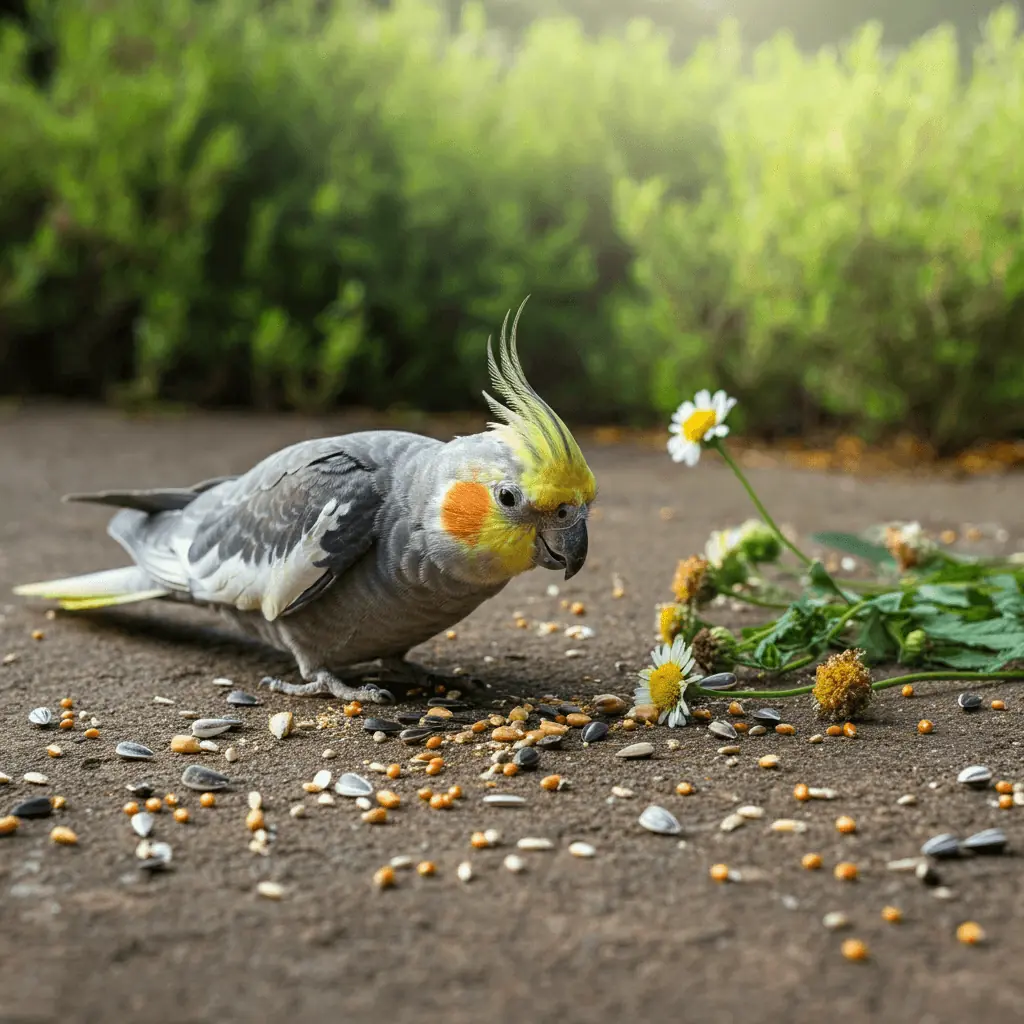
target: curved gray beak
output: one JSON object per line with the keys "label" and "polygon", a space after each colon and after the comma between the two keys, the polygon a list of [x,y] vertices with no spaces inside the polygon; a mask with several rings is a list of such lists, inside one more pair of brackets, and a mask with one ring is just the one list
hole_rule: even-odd
{"label": "curved gray beak", "polygon": [[538,533],[536,544],[536,564],[548,569],[564,569],[564,577],[567,581],[583,567],[588,553],[588,536],[586,515],[582,515],[575,524],[562,528],[549,528]]}

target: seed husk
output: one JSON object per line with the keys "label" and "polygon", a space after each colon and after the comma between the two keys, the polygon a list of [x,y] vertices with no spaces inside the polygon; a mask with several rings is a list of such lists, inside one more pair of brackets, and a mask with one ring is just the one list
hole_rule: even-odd
{"label": "seed husk", "polygon": [[208,791],[218,791],[227,788],[230,784],[230,777],[200,764],[191,764],[186,768],[181,777],[181,781],[187,788],[201,792]]}
{"label": "seed husk", "polygon": [[710,723],[708,730],[711,734],[721,739],[734,740],[739,736],[731,723],[719,720],[715,720]]}
{"label": "seed husk", "polygon": [[960,843],[956,835],[946,833],[934,836],[927,840],[921,847],[921,854],[939,859],[957,857],[960,852]]}
{"label": "seed husk", "polygon": [[638,820],[639,824],[648,831],[658,834],[667,835],[679,835],[682,831],[682,827],[675,817],[665,809],[653,804],[644,809]]}
{"label": "seed husk", "polygon": [[755,710],[751,713],[751,717],[757,721],[772,725],[781,722],[781,715],[779,711],[773,708],[768,707]]}
{"label": "seed husk", "polygon": [[605,739],[610,729],[606,723],[599,721],[592,721],[584,726],[581,736],[582,741],[586,743],[592,743]]}
{"label": "seed husk", "polygon": [[270,716],[268,720],[268,726],[271,733],[279,740],[283,739],[292,732],[294,725],[294,717],[292,712],[288,711],[283,711]]}
{"label": "seed husk", "polygon": [[969,836],[960,843],[961,851],[977,854],[997,854],[1003,852],[1007,844],[1007,837],[1001,828],[988,828]]}
{"label": "seed husk", "polygon": [[201,739],[208,739],[223,734],[236,726],[236,720],[229,719],[206,718],[194,720],[191,727],[192,735]]}
{"label": "seed husk", "polygon": [[653,744],[645,742],[641,742],[626,746],[616,751],[615,757],[626,759],[646,759],[651,757],[654,752],[654,748]]}
{"label": "seed husk", "polygon": [[732,672],[721,672],[705,677],[700,680],[700,685],[703,689],[722,690],[726,690],[734,688],[737,682],[737,677]]}
{"label": "seed husk", "polygon": [[51,801],[48,797],[34,797],[19,803],[12,808],[11,815],[20,819],[37,819],[49,817],[53,809]]}
{"label": "seed husk", "polygon": [[155,755],[153,751],[143,744],[132,741],[121,741],[115,748],[115,754],[125,760],[147,760],[152,759]]}
{"label": "seed husk", "polygon": [[226,696],[226,701],[229,705],[238,706],[258,706],[261,702],[258,698],[242,690],[233,690]]}
{"label": "seed husk", "polygon": [[957,782],[975,788],[986,788],[992,780],[993,776],[993,772],[987,766],[979,765],[974,765],[964,769],[957,775]]}
{"label": "seed husk", "polygon": [[354,773],[344,773],[337,781],[334,788],[337,794],[351,798],[366,797],[373,794],[374,788],[364,777]]}
{"label": "seed husk", "polygon": [[573,856],[579,858],[591,858],[596,856],[596,848],[590,844],[582,841],[577,841],[570,844],[567,851]]}
{"label": "seed husk", "polygon": [[47,707],[38,707],[29,712],[28,719],[30,723],[40,728],[46,728],[51,727],[54,723],[54,716],[51,710]]}
{"label": "seed husk", "polygon": [[963,710],[969,712],[978,710],[982,703],[982,697],[977,694],[966,692],[960,694],[957,699],[958,706]]}

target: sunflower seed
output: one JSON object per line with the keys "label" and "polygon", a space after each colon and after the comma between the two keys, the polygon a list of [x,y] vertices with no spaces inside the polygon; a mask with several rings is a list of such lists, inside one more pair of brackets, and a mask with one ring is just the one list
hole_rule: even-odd
{"label": "sunflower seed", "polygon": [[545,736],[538,740],[534,746],[543,750],[557,749],[561,747],[564,739],[564,734],[555,734]]}
{"label": "sunflower seed", "polygon": [[679,835],[682,831],[682,827],[675,817],[665,809],[657,805],[649,805],[642,813],[638,819],[638,823],[647,830],[656,834],[671,835]]}
{"label": "sunflower seed", "polygon": [[399,733],[399,738],[401,742],[407,745],[417,745],[424,742],[428,738],[436,733],[436,729],[432,727],[416,727],[404,729]]}
{"label": "sunflower seed", "polygon": [[471,706],[460,700],[444,697],[435,697],[427,700],[427,707],[440,707],[447,708],[451,710],[465,710]]}
{"label": "sunflower seed", "polygon": [[715,674],[703,678],[699,682],[700,687],[704,689],[721,690],[727,690],[732,688],[736,685],[737,677],[732,672],[724,672]]}
{"label": "sunflower seed", "polygon": [[603,694],[594,698],[593,703],[594,708],[598,713],[610,716],[623,715],[630,705],[622,698],[612,694]]}
{"label": "sunflower seed", "polygon": [[550,705],[540,704],[534,708],[540,718],[554,721],[561,713],[558,708]]}
{"label": "sunflower seed", "polygon": [[261,702],[257,697],[242,690],[234,690],[227,695],[226,700],[227,703],[234,706],[258,706]]}
{"label": "sunflower seed", "polygon": [[374,733],[379,732],[389,736],[397,734],[402,732],[403,727],[400,723],[386,720],[379,718],[372,717],[364,719],[363,726],[364,731]]}
{"label": "sunflower seed", "polygon": [[140,743],[132,741],[121,741],[115,748],[115,754],[125,760],[147,760],[152,759],[155,755],[151,749]]}
{"label": "sunflower seed", "polygon": [[144,839],[136,848],[136,856],[140,858],[140,869],[153,872],[169,869],[173,855],[171,846],[165,842],[154,842]]}
{"label": "sunflower seed", "polygon": [[153,795],[154,791],[153,785],[147,782],[140,782],[126,785],[127,792],[141,799],[147,799]]}
{"label": "sunflower seed", "polygon": [[629,745],[618,750],[614,756],[625,759],[645,759],[651,757],[654,752],[654,747],[651,743],[641,742]]}
{"label": "sunflower seed", "polygon": [[748,736],[756,737],[766,735],[768,731],[766,727],[762,725],[757,725],[750,728],[748,732]]}
{"label": "sunflower seed", "polygon": [[934,836],[925,842],[921,847],[921,854],[939,859],[957,857],[960,851],[960,844],[958,839],[955,835],[946,833]]}
{"label": "sunflower seed", "polygon": [[130,819],[130,824],[135,833],[142,838],[146,838],[150,835],[155,824],[155,817],[150,813],[146,811],[141,811],[132,815]]}
{"label": "sunflower seed", "polygon": [[609,728],[606,723],[599,721],[592,721],[585,726],[580,737],[584,743],[591,743],[599,741],[605,738],[608,734]]}
{"label": "sunflower seed", "polygon": [[182,774],[181,781],[188,788],[199,791],[209,791],[222,790],[230,785],[230,778],[222,773],[198,764],[193,764],[188,766]]}
{"label": "sunflower seed", "polygon": [[993,854],[1000,853],[1005,849],[1007,838],[1004,832],[998,828],[989,828],[974,834],[963,840],[960,845],[961,850],[977,854]]}
{"label": "sunflower seed", "polygon": [[311,783],[320,791],[326,790],[330,785],[332,778],[332,772],[326,769],[322,769],[315,773]]}
{"label": "sunflower seed", "polygon": [[755,710],[751,714],[751,718],[761,722],[765,722],[774,724],[781,722],[781,716],[780,712],[773,708],[768,707]]}
{"label": "sunflower seed", "polygon": [[540,754],[535,747],[523,747],[516,751],[512,761],[520,768],[527,771],[535,770],[538,766],[540,761]]}
{"label": "sunflower seed", "polygon": [[191,731],[193,736],[205,739],[220,735],[230,730],[233,726],[235,720],[211,718],[193,720]]}
{"label": "sunflower seed", "polygon": [[582,841],[577,841],[570,844],[567,851],[573,856],[579,858],[593,858],[596,854],[596,848],[590,844]]}
{"label": "sunflower seed", "polygon": [[958,706],[965,711],[973,711],[979,709],[982,703],[982,697],[977,694],[966,692],[960,694],[957,699]]}
{"label": "sunflower seed", "polygon": [[730,723],[716,720],[711,722],[707,730],[713,735],[721,739],[736,739],[738,735],[735,729]]}
{"label": "sunflower seed", "polygon": [[335,785],[335,792],[342,796],[352,798],[365,797],[373,794],[374,788],[366,779],[355,773],[344,773],[337,781]]}
{"label": "sunflower seed", "polygon": [[9,812],[15,817],[25,819],[36,819],[49,817],[53,809],[49,797],[35,797],[19,803]]}
{"label": "sunflower seed", "polygon": [[294,717],[291,711],[283,711],[270,716],[268,721],[268,725],[271,732],[278,740],[281,740],[290,734],[294,726]]}
{"label": "sunflower seed", "polygon": [[491,806],[508,807],[518,807],[523,806],[527,803],[524,797],[511,794],[496,793],[486,795],[482,798],[482,802]]}
{"label": "sunflower seed", "polygon": [[44,728],[52,726],[54,721],[54,715],[48,707],[37,707],[30,712],[28,718],[29,722],[37,727]]}
{"label": "sunflower seed", "polygon": [[522,850],[535,851],[544,851],[554,849],[554,843],[549,839],[542,837],[523,837],[517,841],[517,848]]}
{"label": "sunflower seed", "polygon": [[991,782],[993,775],[992,771],[988,767],[980,765],[974,765],[963,769],[959,774],[956,782],[976,788],[985,788]]}
{"label": "sunflower seed", "polygon": [[46,785],[50,782],[48,778],[45,774],[38,772],[32,771],[27,773],[23,776],[23,780],[28,783],[38,785]]}

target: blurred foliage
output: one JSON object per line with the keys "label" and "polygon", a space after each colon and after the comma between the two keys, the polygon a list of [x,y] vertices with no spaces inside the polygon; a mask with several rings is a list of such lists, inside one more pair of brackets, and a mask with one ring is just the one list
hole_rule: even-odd
{"label": "blurred foliage", "polygon": [[453,32],[445,10],[412,0],[377,9],[344,0],[47,0],[0,31],[0,392],[321,408],[340,401],[435,410],[474,407],[483,381],[483,340],[529,292],[520,349],[536,387],[568,417],[600,422],[650,419],[702,386],[725,386],[740,397],[748,430],[778,433],[830,423],[866,433],[911,429],[945,448],[1024,427],[1022,159],[1024,44],[1010,8],[991,18],[969,73],[961,73],[954,32],[940,29],[893,56],[880,47],[878,27],[868,24],[846,48],[803,55],[785,34],[747,53],[732,21],[679,62],[669,36],[643,20],[596,39],[571,17],[531,23],[515,46],[470,4]]}

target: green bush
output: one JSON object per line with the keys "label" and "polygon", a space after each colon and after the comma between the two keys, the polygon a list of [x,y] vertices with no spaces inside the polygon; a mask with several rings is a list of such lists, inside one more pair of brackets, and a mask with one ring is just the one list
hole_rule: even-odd
{"label": "green bush", "polygon": [[[456,33],[426,0],[405,0],[382,12],[345,0],[50,0],[25,27],[0,25],[0,390],[316,409],[343,402],[436,409],[477,407],[485,337],[531,292],[520,341],[537,388],[575,419],[651,421],[699,386],[726,386],[739,396],[749,430],[796,430],[823,422],[860,430],[911,429],[947,446],[1020,428],[1024,381],[1019,334],[1024,270],[1018,144],[1024,120],[1024,47],[1009,11],[994,19],[969,81],[960,82],[955,39],[940,31],[890,60],[869,26],[847,52],[804,57],[783,37],[745,57],[730,25],[678,65],[668,37],[637,21],[619,37],[589,38],[571,18],[537,21],[514,50],[469,6]],[[29,74],[29,55],[43,43],[52,48],[46,80]]]}

